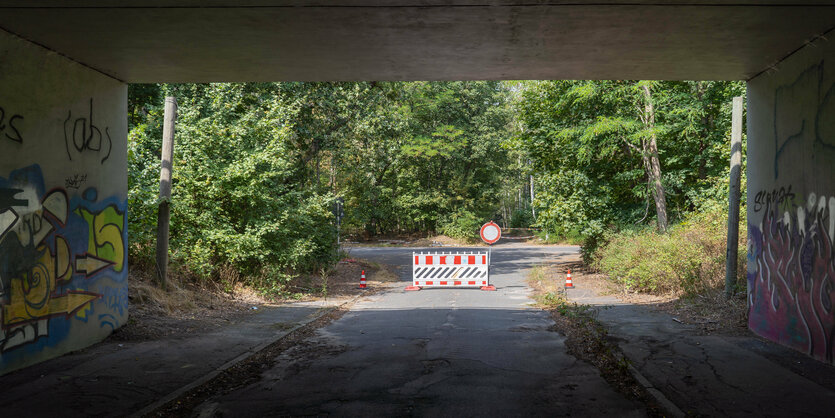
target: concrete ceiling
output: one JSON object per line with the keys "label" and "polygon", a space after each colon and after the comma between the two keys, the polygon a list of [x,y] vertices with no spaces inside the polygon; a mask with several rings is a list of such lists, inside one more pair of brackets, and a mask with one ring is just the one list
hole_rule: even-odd
{"label": "concrete ceiling", "polygon": [[835,1],[794,2],[771,0],[708,1],[590,0],[558,1],[512,0],[249,0],[0,0],[0,28],[126,82],[187,82],[238,81],[538,79],[748,79],[764,71],[809,41],[835,28]]}

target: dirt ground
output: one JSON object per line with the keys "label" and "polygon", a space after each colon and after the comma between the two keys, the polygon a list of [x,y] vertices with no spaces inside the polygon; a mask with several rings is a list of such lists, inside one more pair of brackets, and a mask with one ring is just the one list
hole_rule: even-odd
{"label": "dirt ground", "polygon": [[375,289],[385,284],[398,281],[397,277],[390,266],[355,258],[347,258],[338,262],[335,267],[324,275],[320,274],[311,274],[300,277],[290,283],[290,288],[301,291],[301,293],[295,295],[294,300],[316,300],[322,298],[352,296],[365,292],[358,287],[363,270],[366,275],[367,289]]}
{"label": "dirt ground", "polygon": [[345,246],[364,247],[446,247],[469,246],[478,246],[484,244],[480,242],[468,242],[464,240],[460,240],[443,235],[437,235],[425,237],[406,235],[398,235],[396,236],[384,236],[365,239],[359,239],[342,241]]}
{"label": "dirt ground", "polygon": [[578,258],[566,262],[545,266],[551,277],[564,276],[567,269],[571,269],[573,280],[582,281],[585,285],[590,286],[600,295],[611,295],[627,303],[646,306],[651,309],[668,313],[677,322],[696,325],[702,335],[723,335],[732,336],[751,335],[747,325],[747,307],[744,292],[726,300],[722,289],[713,289],[704,294],[688,298],[672,294],[656,295],[630,292],[609,280],[606,275],[590,270]]}
{"label": "dirt ground", "polygon": [[[409,247],[457,247],[461,246],[474,247],[488,246],[480,240],[470,241],[461,240],[442,235],[437,235],[424,237],[405,235],[389,236],[361,239],[347,240],[343,243],[348,246],[386,246]],[[532,245],[548,245],[542,240],[535,236],[533,232],[517,228],[518,229],[504,230],[502,233],[501,243],[522,243]]]}
{"label": "dirt ground", "polygon": [[364,292],[359,286],[360,276],[363,270],[366,274],[368,289],[379,289],[386,283],[397,281],[397,277],[388,266],[357,259],[344,259],[325,274],[309,274],[293,280],[290,285],[295,290],[291,297],[273,299],[265,297],[249,287],[237,283],[231,292],[213,284],[182,283],[175,278],[169,280],[167,292],[160,289],[153,274],[140,268],[132,269],[129,279],[129,290],[130,316],[128,322],[111,336],[112,340],[136,342],[159,339],[171,336],[207,332],[242,321],[264,307],[299,300],[309,301],[330,298],[345,298]]}

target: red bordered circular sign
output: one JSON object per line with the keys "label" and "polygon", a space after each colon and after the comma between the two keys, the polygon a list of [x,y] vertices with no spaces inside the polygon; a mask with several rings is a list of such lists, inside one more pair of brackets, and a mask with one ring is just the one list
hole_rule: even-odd
{"label": "red bordered circular sign", "polygon": [[499,226],[491,220],[490,222],[486,223],[481,227],[480,232],[481,239],[487,244],[491,245],[498,241],[501,237],[501,230]]}

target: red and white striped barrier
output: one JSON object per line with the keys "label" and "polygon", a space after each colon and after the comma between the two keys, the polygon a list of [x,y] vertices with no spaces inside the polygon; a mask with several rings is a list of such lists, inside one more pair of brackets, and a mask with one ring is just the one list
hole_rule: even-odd
{"label": "red and white striped barrier", "polygon": [[419,290],[424,287],[477,287],[483,290],[495,290],[495,287],[491,286],[489,280],[489,268],[490,258],[488,252],[424,253],[413,253],[413,283],[406,290]]}

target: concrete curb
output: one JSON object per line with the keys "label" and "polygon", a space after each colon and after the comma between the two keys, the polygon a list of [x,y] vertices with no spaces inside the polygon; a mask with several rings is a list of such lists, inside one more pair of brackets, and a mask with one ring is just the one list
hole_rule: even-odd
{"label": "concrete curb", "polygon": [[683,412],[659,390],[652,385],[635,367],[629,364],[628,369],[630,373],[638,382],[641,386],[645,388],[650,395],[672,416],[678,418],[682,418],[686,416]]}
{"label": "concrete curb", "polygon": [[350,300],[338,305],[324,309],[315,316],[300,322],[295,326],[281,335],[266,341],[252,348],[203,376],[179,388],[133,414],[129,415],[130,418],[140,418],[148,415],[163,406],[180,397],[189,391],[210,381],[226,370],[242,362],[276,342],[277,342],[301,328],[317,320],[327,314],[346,305],[354,303],[360,298],[368,295],[360,294]]}

